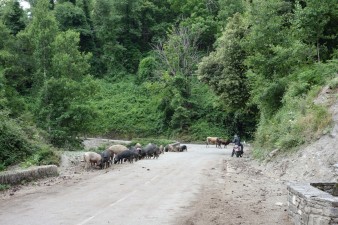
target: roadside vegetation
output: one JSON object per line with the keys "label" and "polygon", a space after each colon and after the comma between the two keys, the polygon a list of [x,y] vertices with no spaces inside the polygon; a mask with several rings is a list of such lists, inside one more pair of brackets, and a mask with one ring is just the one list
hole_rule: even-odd
{"label": "roadside vegetation", "polygon": [[10,188],[10,185],[6,185],[0,184],[0,191],[4,191]]}
{"label": "roadside vegetation", "polygon": [[82,138],[99,136],[132,140],[138,138],[203,142],[206,136],[217,136],[227,139],[236,134],[253,143],[255,157],[262,159],[271,151],[277,148],[287,152],[312,141],[330,129],[331,117],[325,105],[317,105],[312,102],[324,86],[329,85],[332,90],[337,89],[338,6],[335,1],[323,0],[319,6],[317,0],[183,0],[95,0],[29,1],[31,8],[22,9],[18,0],[3,0],[0,5],[0,170],[21,162],[23,166],[58,163],[60,151],[81,149]]}
{"label": "roadside vegetation", "polygon": [[324,86],[329,86],[334,93],[337,93],[337,88],[333,81],[337,79],[337,73],[338,69],[337,62],[335,61],[325,64],[319,63],[306,70],[299,71],[293,76],[296,80],[291,80],[282,99],[283,105],[267,120],[261,120],[255,135],[254,144],[255,148],[254,153],[257,158],[262,159],[271,151],[275,149],[282,150],[279,152],[286,152],[296,150],[298,146],[311,143],[312,142],[330,131],[332,123],[332,116],[328,110],[330,105],[322,104],[316,104],[314,101],[318,96]]}

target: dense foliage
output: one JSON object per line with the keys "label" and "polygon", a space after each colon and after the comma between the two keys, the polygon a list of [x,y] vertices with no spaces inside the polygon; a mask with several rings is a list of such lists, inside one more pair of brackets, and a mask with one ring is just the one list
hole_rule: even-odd
{"label": "dense foliage", "polygon": [[203,141],[206,136],[219,136],[226,138],[238,133],[245,139],[254,139],[256,148],[255,153],[259,158],[275,148],[291,149],[309,141],[323,132],[331,124],[330,116],[324,106],[314,104],[313,100],[323,85],[332,84],[337,76],[338,38],[338,5],[336,1],[324,0],[319,3],[315,0],[89,0],[64,0],[60,1],[42,0],[29,0],[30,8],[23,10],[18,0],[5,0],[0,2],[0,167],[4,167],[28,158],[35,163],[47,163],[46,158],[57,158],[56,154],[49,154],[51,146],[66,149],[80,148],[81,138],[88,136],[99,136],[127,138],[156,138],[179,139],[187,141]]}

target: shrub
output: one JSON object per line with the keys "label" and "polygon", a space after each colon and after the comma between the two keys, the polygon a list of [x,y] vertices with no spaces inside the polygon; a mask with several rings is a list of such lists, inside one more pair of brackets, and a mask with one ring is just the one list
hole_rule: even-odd
{"label": "shrub", "polygon": [[[25,162],[25,166],[36,165],[43,165],[54,164],[58,166],[60,159],[54,148],[46,144],[41,131],[39,130],[27,120],[15,119],[9,117],[8,114],[3,111],[0,111],[0,171],[5,170],[8,166],[16,164],[21,162]],[[24,118],[26,119],[30,117]]]}
{"label": "shrub", "polygon": [[30,166],[37,165],[57,165],[57,167],[60,163],[60,153],[50,148],[42,148],[42,149],[36,152],[21,164],[21,166],[25,168]]}
{"label": "shrub", "polygon": [[80,141],[76,138],[82,133],[91,132],[92,125],[91,121],[98,116],[96,109],[89,100],[93,94],[97,91],[97,83],[89,76],[84,78],[80,83],[73,80],[66,78],[57,79],[53,78],[49,79],[46,83],[40,94],[40,100],[36,111],[36,115],[40,126],[49,132],[49,138],[54,146],[66,148],[80,147]]}
{"label": "shrub", "polygon": [[266,157],[267,153],[267,151],[263,148],[258,148],[254,147],[252,151],[253,156],[255,159],[262,160]]}
{"label": "shrub", "polygon": [[338,86],[338,77],[336,77],[332,79],[329,83],[329,87],[332,89],[336,89]]}
{"label": "shrub", "polygon": [[312,107],[307,110],[306,116],[301,117],[297,122],[295,130],[300,132],[302,134],[304,141],[310,142],[314,139],[318,138],[325,133],[325,130],[329,127],[332,122],[332,117],[330,113],[328,111],[326,107],[319,105],[313,105]]}
{"label": "shrub", "polygon": [[300,69],[290,76],[289,83],[290,81],[290,85],[286,94],[288,97],[301,96],[307,95],[311,91],[317,86],[323,86],[328,80],[330,87],[334,88],[337,84],[336,83],[338,82],[336,77],[337,69],[338,71],[337,61],[332,61],[325,64],[321,63],[317,63],[313,65],[305,67]]}
{"label": "shrub", "polygon": [[0,191],[2,191],[6,190],[10,188],[10,185],[4,184],[0,184]]}
{"label": "shrub", "polygon": [[152,80],[155,78],[155,70],[158,66],[154,57],[150,56],[149,56],[142,59],[139,64],[137,75],[137,79],[138,83],[141,83],[141,81]]}
{"label": "shrub", "polygon": [[159,118],[162,112],[158,112],[157,108],[161,98],[158,94],[152,93],[154,86],[147,84],[138,86],[132,82],[124,80],[113,84],[102,82],[100,84],[101,88],[100,90],[91,102],[95,108],[99,110],[99,115],[92,120],[92,128],[97,132],[93,134],[97,134],[101,135],[104,134],[108,137],[123,138],[131,139],[134,137],[141,137],[150,136],[159,132]]}
{"label": "shrub", "polygon": [[34,147],[27,137],[27,136],[16,120],[9,118],[7,114],[3,110],[0,114],[0,161],[2,165],[1,167],[3,168],[13,164],[19,162],[25,158],[33,153]]}

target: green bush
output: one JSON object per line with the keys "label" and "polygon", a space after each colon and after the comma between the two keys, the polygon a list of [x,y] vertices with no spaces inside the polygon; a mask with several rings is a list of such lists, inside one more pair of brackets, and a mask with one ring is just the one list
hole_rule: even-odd
{"label": "green bush", "polygon": [[160,129],[159,118],[161,117],[161,113],[157,109],[161,96],[152,92],[157,89],[154,85],[146,86],[150,84],[139,85],[135,85],[134,82],[124,80],[122,81],[113,83],[113,84],[102,81],[100,84],[101,88],[94,98],[90,101],[93,106],[98,109],[99,113],[97,117],[93,118],[92,123],[91,122],[93,130],[97,131],[92,135],[98,134],[100,135],[104,134],[109,137],[128,139],[132,139],[134,137],[143,137],[150,136],[157,133]]}
{"label": "green bush", "polygon": [[262,148],[254,147],[252,151],[252,154],[254,158],[260,160],[264,160],[267,154],[268,153],[266,149]]}
{"label": "green bush", "polygon": [[60,159],[54,148],[46,144],[45,139],[44,141],[43,133],[39,130],[26,119],[31,118],[28,116],[27,118],[23,117],[20,119],[14,119],[9,117],[8,114],[3,111],[0,111],[0,171],[5,170],[8,166],[16,164],[21,162],[25,162],[26,166],[35,165],[59,164]]}
{"label": "green bush", "polygon": [[10,185],[2,184],[0,184],[0,191],[2,191],[6,190],[10,188]]}
{"label": "green bush", "polygon": [[286,150],[290,150],[298,146],[299,146],[304,143],[303,137],[301,136],[297,136],[290,134],[286,134],[282,136],[277,140],[276,145],[278,147],[281,149]]}
{"label": "green bush", "polygon": [[21,164],[22,167],[26,168],[30,166],[37,165],[57,165],[57,167],[60,163],[60,153],[55,150],[51,148],[43,147],[43,148],[36,152],[26,160],[23,162]]}
{"label": "green bush", "polygon": [[0,163],[0,171],[2,171],[6,169],[6,167],[4,163]]}
{"label": "green bush", "polygon": [[305,143],[309,143],[318,138],[331,123],[331,117],[326,108],[322,106],[308,104],[307,106],[303,106],[307,101],[302,98],[295,98],[293,103],[298,106],[296,108],[290,101],[281,109],[278,112],[274,117],[268,120],[263,124],[260,124],[257,130],[255,138],[255,147],[262,148],[269,152],[277,148],[283,151],[288,151]]}
{"label": "green bush", "polygon": [[301,68],[290,76],[289,82],[289,86],[288,90],[286,94],[289,98],[291,97],[298,96],[307,95],[309,91],[313,90],[317,86],[323,86],[328,82],[332,88],[336,85],[337,81],[336,75],[335,75],[338,69],[337,61],[332,61],[327,63],[318,63],[308,66]]}
{"label": "green bush", "polygon": [[4,111],[0,111],[0,161],[2,165],[1,167],[6,167],[14,164],[19,162],[27,157],[33,153],[35,149],[33,148],[35,147],[29,140],[26,134],[20,125],[18,121],[10,118],[8,116]]}
{"label": "green bush", "polygon": [[60,162],[60,154],[59,152],[48,149],[44,149],[39,152],[38,153],[38,160],[37,164],[40,165],[55,165],[59,166]]}
{"label": "green bush", "polygon": [[54,146],[73,149],[73,147],[80,148],[80,140],[77,138],[81,133],[92,132],[92,120],[98,116],[96,108],[91,103],[89,100],[98,90],[97,84],[92,77],[87,76],[80,82],[67,78],[58,79],[52,78],[48,80],[40,94],[40,100],[36,112],[36,116],[40,126],[46,130],[48,130],[49,137],[51,142]]}
{"label": "green bush", "polygon": [[156,60],[153,56],[149,56],[142,59],[139,64],[137,75],[137,83],[139,83],[149,80],[154,80],[155,78],[155,73],[156,67],[158,67]]}
{"label": "green bush", "polygon": [[329,83],[329,87],[332,89],[336,89],[338,86],[338,77],[336,77],[332,79]]}

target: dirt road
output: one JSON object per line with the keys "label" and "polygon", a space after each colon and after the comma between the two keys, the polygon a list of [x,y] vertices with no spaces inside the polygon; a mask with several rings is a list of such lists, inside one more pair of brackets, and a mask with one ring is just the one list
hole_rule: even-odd
{"label": "dirt road", "polygon": [[41,224],[56,225],[75,225],[104,224],[125,225],[138,224],[142,225],[177,224],[197,225],[222,224],[263,224],[270,225],[279,224],[288,225],[286,206],[286,183],[274,177],[264,175],[252,162],[247,155],[243,158],[230,158],[231,146],[226,149],[207,148],[203,145],[188,145],[188,152],[176,153],[166,153],[158,159],[150,159],[142,160],[132,164],[115,165],[110,169],[85,172],[63,182],[35,187],[33,191],[19,191],[10,197],[3,197],[0,201],[0,225],[37,225]]}

